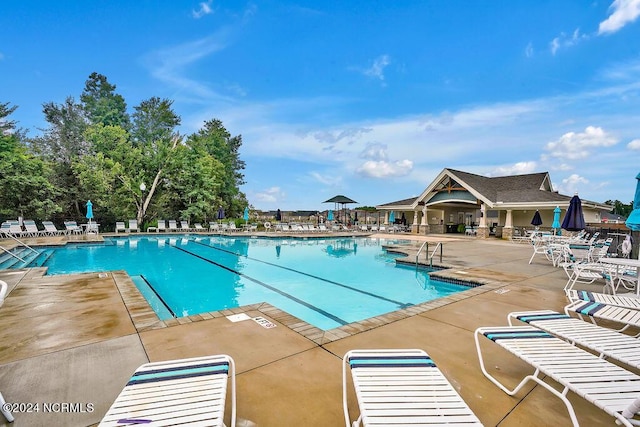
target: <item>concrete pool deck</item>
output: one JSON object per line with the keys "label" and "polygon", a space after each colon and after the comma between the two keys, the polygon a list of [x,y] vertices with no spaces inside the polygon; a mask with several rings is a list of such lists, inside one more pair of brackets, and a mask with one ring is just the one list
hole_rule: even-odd
{"label": "concrete pool deck", "polygon": [[[227,312],[209,313],[164,323],[156,320],[136,291],[128,287],[126,273],[116,272],[44,277],[42,269],[0,271],[0,279],[8,282],[10,291],[0,312],[0,391],[8,402],[40,403],[40,413],[16,413],[14,426],[90,426],[97,425],[136,367],[147,362],[222,353],[231,355],[236,363],[238,418],[262,426],[344,426],[342,407],[342,355],[353,348],[419,348],[427,351],[485,426],[546,426],[571,425],[564,403],[539,386],[528,386],[514,397],[507,396],[481,374],[472,333],[479,326],[506,325],[507,312],[536,309],[561,310],[567,302],[562,289],[566,281],[565,273],[538,256],[530,266],[531,247],[493,239],[485,240],[447,235],[415,236],[402,234],[395,236],[417,240],[407,251],[414,255],[421,241],[444,242],[443,263],[454,268],[441,272],[451,278],[478,281],[485,285],[439,300],[414,312],[397,312],[350,326],[347,330],[317,333],[271,306],[259,304]],[[529,366],[489,342],[484,347],[489,368],[511,386],[532,371]],[[568,393],[581,425],[615,425],[613,419],[580,397]],[[269,329],[252,320],[231,322],[224,316],[244,312],[251,317],[261,316],[277,326]],[[75,412],[43,412],[43,403],[76,403]],[[349,404],[352,420],[357,417],[357,404],[351,387]]]}

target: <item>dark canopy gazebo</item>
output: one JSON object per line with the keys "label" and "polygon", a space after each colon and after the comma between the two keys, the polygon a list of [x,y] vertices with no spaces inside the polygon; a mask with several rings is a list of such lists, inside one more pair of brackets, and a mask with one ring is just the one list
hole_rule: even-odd
{"label": "dark canopy gazebo", "polygon": [[342,205],[343,215],[344,213],[344,219],[345,221],[342,223],[346,222],[346,213],[344,210],[346,204],[355,204],[359,203],[345,196],[341,195],[336,195],[330,199],[323,202],[324,203],[334,203],[336,206],[336,211],[337,209],[337,205]]}

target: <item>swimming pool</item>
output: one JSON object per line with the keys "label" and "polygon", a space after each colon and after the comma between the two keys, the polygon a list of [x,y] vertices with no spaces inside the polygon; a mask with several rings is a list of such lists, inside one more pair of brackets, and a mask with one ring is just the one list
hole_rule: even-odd
{"label": "swimming pool", "polygon": [[105,238],[105,244],[74,244],[56,249],[45,263],[49,274],[126,270],[161,319],[185,316],[237,307],[262,302],[267,302],[321,329],[326,330],[462,291],[469,287],[431,280],[427,271],[408,266],[395,265],[396,255],[388,253],[382,246],[397,243],[396,239],[346,238],[281,239],[241,237],[178,235]]}

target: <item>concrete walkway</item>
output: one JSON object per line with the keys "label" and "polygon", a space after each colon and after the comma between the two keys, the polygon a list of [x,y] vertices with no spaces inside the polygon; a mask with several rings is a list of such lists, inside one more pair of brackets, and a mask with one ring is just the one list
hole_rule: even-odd
{"label": "concrete walkway", "polygon": [[[0,271],[0,279],[10,283],[10,292],[0,312],[0,389],[7,401],[40,404],[38,413],[16,413],[15,426],[90,426],[98,423],[137,366],[147,362],[222,353],[230,354],[236,361],[238,414],[244,425],[273,426],[342,426],[342,355],[353,348],[420,348],[426,350],[484,424],[488,426],[552,426],[571,425],[563,403],[541,387],[530,387],[510,398],[481,375],[472,332],[479,326],[505,325],[507,312],[531,309],[562,309],[567,302],[562,291],[567,275],[541,257],[528,264],[531,247],[492,239],[484,240],[443,236],[415,237],[417,241],[403,249],[413,261],[420,241],[443,242],[443,264],[453,268],[439,272],[443,277],[473,280],[484,285],[409,311],[396,312],[326,333],[312,328],[266,303],[160,323],[121,272],[44,277],[43,269]],[[488,365],[498,377],[513,385],[533,370],[487,341]],[[579,397],[569,394],[582,426],[614,425],[613,419]],[[231,322],[224,316],[244,312],[251,317],[262,316],[278,326],[268,329],[251,320]],[[350,388],[349,405],[352,419],[357,418],[357,404]],[[60,405],[45,408],[44,404],[75,403],[71,411]]]}

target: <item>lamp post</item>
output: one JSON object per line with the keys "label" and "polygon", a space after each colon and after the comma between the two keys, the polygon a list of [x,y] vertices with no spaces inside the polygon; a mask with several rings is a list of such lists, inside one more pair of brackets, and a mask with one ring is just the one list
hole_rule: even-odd
{"label": "lamp post", "polygon": [[139,220],[139,226],[141,229],[143,225],[144,209],[144,193],[146,190],[146,186],[144,182],[141,182],[139,188],[141,191],[141,198],[138,222]]}

